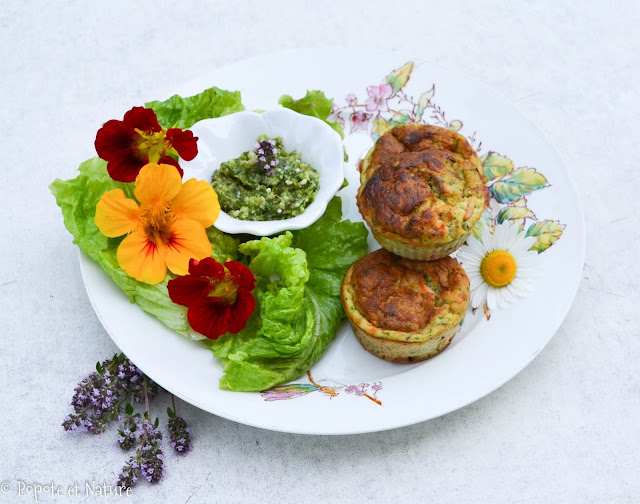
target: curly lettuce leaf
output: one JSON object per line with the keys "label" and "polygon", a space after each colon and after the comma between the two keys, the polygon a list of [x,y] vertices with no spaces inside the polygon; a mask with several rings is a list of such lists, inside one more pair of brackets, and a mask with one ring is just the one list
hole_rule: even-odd
{"label": "curly lettuce leaf", "polygon": [[334,337],[341,322],[345,317],[340,298],[340,286],[346,269],[356,260],[367,252],[367,232],[363,224],[341,221],[341,201],[337,196],[330,203],[323,217],[310,227],[300,231],[288,232],[277,237],[250,241],[240,245],[240,252],[250,258],[249,266],[258,280],[254,293],[257,303],[256,313],[245,329],[236,335],[224,335],[212,345],[215,356],[223,359],[225,375],[220,380],[220,388],[241,391],[263,390],[298,377],[311,367],[323,354]]}
{"label": "curly lettuce leaf", "polygon": [[176,128],[187,129],[200,120],[222,116],[245,110],[241,100],[241,93],[237,91],[226,91],[216,87],[212,87],[196,95],[187,98],[175,95],[164,101],[153,101],[145,103],[145,107],[155,110],[160,125],[166,128]]}
{"label": "curly lettuce leaf", "polygon": [[342,126],[337,122],[328,121],[328,117],[330,116],[333,103],[333,99],[327,98],[322,91],[314,90],[310,91],[308,90],[304,98],[296,100],[291,95],[282,95],[279,100],[279,104],[296,112],[306,115],[316,117],[324,121],[330,126],[344,139],[344,132]]}

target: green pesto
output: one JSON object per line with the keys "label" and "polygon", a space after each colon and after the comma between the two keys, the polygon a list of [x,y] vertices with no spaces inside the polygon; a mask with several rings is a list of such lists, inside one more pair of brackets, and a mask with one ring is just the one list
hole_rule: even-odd
{"label": "green pesto", "polygon": [[[283,147],[281,138],[274,138],[275,143],[277,166],[265,168],[264,163],[260,162],[255,151],[247,151],[237,158],[222,163],[219,170],[214,173],[211,184],[217,193],[222,210],[232,217],[243,220],[255,220],[259,221],[287,219],[301,214],[314,200],[318,190],[320,174],[310,165],[302,161],[297,151],[287,152]],[[265,136],[258,138],[258,142],[265,141]]]}

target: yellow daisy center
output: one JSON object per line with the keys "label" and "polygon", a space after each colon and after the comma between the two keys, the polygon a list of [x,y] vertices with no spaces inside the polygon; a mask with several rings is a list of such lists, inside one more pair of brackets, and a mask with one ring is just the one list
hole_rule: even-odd
{"label": "yellow daisy center", "polygon": [[486,283],[494,287],[503,287],[512,282],[516,275],[517,267],[515,259],[509,252],[502,250],[494,250],[485,256],[480,267],[480,272]]}

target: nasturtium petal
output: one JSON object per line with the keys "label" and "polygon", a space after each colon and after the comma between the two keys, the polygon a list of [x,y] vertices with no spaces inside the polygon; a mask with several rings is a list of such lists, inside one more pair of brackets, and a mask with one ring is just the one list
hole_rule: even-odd
{"label": "nasturtium petal", "polygon": [[97,153],[100,158],[109,161],[119,156],[122,152],[135,147],[134,136],[138,136],[132,128],[127,126],[123,121],[115,120],[109,120],[98,130],[94,144]]}
{"label": "nasturtium petal", "polygon": [[201,276],[219,280],[224,278],[225,272],[223,265],[212,258],[206,258],[199,260],[191,259],[189,263],[189,275]]}
{"label": "nasturtium petal", "polygon": [[512,160],[495,152],[491,151],[481,157],[480,160],[482,164],[485,176],[489,180],[501,177],[510,173],[514,170],[514,164]]}
{"label": "nasturtium petal", "polygon": [[187,161],[193,160],[196,156],[198,152],[197,143],[198,138],[194,136],[190,130],[182,130],[178,128],[171,128],[166,131],[167,138],[171,145],[178,153],[181,158]]}
{"label": "nasturtium petal", "polygon": [[100,230],[105,236],[113,238],[127,234],[135,230],[138,225],[141,212],[137,203],[133,200],[126,197],[122,189],[113,189],[104,193],[96,206],[95,223]]}
{"label": "nasturtium petal", "polygon": [[235,334],[245,327],[246,322],[255,309],[256,303],[255,299],[249,289],[244,288],[240,288],[237,293],[236,302],[229,306],[230,314],[231,315],[229,325],[228,331]]}
{"label": "nasturtium petal", "polygon": [[211,184],[203,180],[189,179],[182,186],[182,188],[172,201],[172,206],[174,214],[179,218],[186,218],[198,221],[205,228],[211,226],[218,218],[220,211],[220,206],[218,201],[218,197]]}
{"label": "nasturtium petal", "polygon": [[185,275],[169,280],[167,287],[170,298],[173,302],[184,306],[189,306],[195,304],[200,300],[206,297],[211,288],[211,284],[209,280],[201,276]]}
{"label": "nasturtium petal", "polygon": [[189,263],[192,258],[198,260],[203,259],[210,256],[212,252],[212,246],[207,237],[206,231],[201,224],[193,220],[187,219],[177,219],[172,228],[170,241],[167,243],[166,258],[166,264],[170,271],[178,275],[186,275],[189,270]]}
{"label": "nasturtium petal", "polygon": [[533,168],[519,168],[495,183],[491,187],[491,191],[496,199],[500,203],[507,203],[518,200],[534,191],[541,189],[548,186],[547,179]]}
{"label": "nasturtium petal", "polygon": [[167,272],[167,267],[165,261],[166,248],[149,241],[145,233],[141,231],[136,231],[125,238],[120,244],[117,250],[117,261],[121,268],[130,276],[139,281],[153,285],[159,283],[164,280]]}
{"label": "nasturtium petal", "polygon": [[190,326],[196,331],[213,340],[228,332],[232,317],[230,306],[218,303],[210,299],[209,301],[189,307],[187,315]]}
{"label": "nasturtium petal", "polygon": [[142,167],[136,179],[134,193],[135,197],[141,204],[156,207],[164,207],[181,191],[182,185],[182,179],[173,165],[150,163]]}
{"label": "nasturtium petal", "polygon": [[158,122],[155,112],[149,108],[141,107],[138,106],[131,109],[125,113],[123,121],[127,128],[132,129],[137,129],[143,132],[150,133],[160,132],[162,129]]}
{"label": "nasturtium petal", "polygon": [[534,250],[540,253],[548,249],[556,241],[560,238],[566,226],[555,220],[545,220],[532,224],[527,230],[526,235],[527,237],[531,236],[536,238],[536,241],[533,245],[530,250]]}
{"label": "nasturtium petal", "polygon": [[236,261],[227,261],[224,265],[233,279],[235,284],[244,289],[252,290],[255,286],[256,279],[251,270]]}

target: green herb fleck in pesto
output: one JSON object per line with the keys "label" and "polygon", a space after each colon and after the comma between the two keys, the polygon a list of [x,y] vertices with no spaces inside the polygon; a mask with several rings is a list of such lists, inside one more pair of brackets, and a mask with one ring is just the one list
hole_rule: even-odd
{"label": "green herb fleck in pesto", "polygon": [[315,198],[319,185],[319,173],[308,163],[303,162],[296,151],[287,152],[283,147],[281,138],[269,139],[263,135],[255,145],[254,151],[245,152],[238,158],[222,163],[219,170],[213,174],[212,184],[217,193],[222,210],[232,217],[243,220],[280,220],[294,217],[302,213]]}

